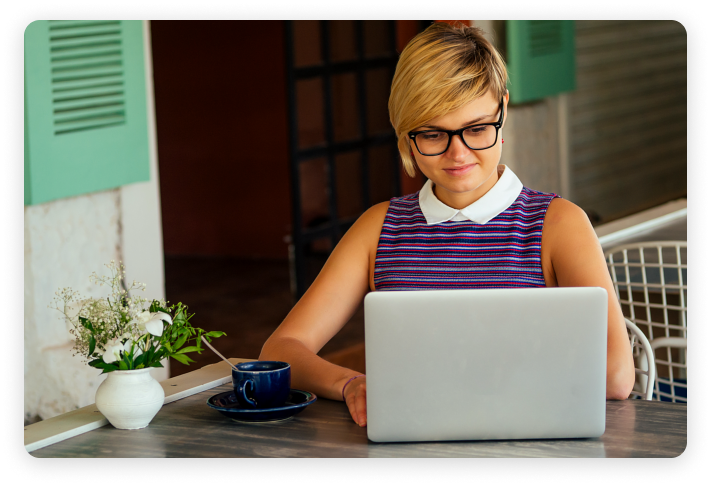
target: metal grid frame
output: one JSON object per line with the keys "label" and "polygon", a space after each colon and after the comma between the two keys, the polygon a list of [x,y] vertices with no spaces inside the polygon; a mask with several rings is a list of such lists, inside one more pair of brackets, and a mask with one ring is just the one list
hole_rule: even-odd
{"label": "metal grid frame", "polygon": [[[674,402],[687,402],[686,398],[677,395],[676,389],[687,389],[686,381],[687,293],[686,275],[687,271],[686,253],[687,241],[654,241],[652,242],[634,243],[617,246],[607,251],[605,255],[616,293],[623,310],[627,309],[631,320],[646,334],[653,351],[662,348],[665,352],[655,353],[656,378],[654,388],[654,397],[658,400],[664,397]],[[641,359],[640,349],[634,348],[636,363]],[[666,368],[667,376],[659,376],[659,366]],[[676,323],[670,322],[670,315],[673,311],[677,315]],[[654,302],[650,295],[657,294],[662,302]],[[660,389],[660,384],[669,386],[669,393]],[[673,295],[678,303],[669,303],[669,297]],[[652,315],[661,312],[662,318],[658,319]],[[677,349],[678,357],[674,357],[673,347]]]}
{"label": "metal grid frame", "polygon": [[[319,22],[322,62],[317,65],[297,67],[294,60],[294,30],[293,21],[285,21],[285,40],[287,93],[289,120],[289,139],[292,215],[292,231],[290,247],[292,290],[297,301],[305,292],[307,287],[306,276],[306,245],[321,238],[329,237],[334,248],[341,236],[355,221],[356,217],[338,218],[335,155],[357,151],[360,155],[362,209],[367,209],[370,205],[369,148],[390,145],[392,149],[392,162],[393,180],[391,198],[400,194],[400,160],[396,148],[397,141],[394,132],[368,135],[367,130],[367,109],[365,72],[372,69],[389,68],[391,79],[398,59],[398,53],[396,49],[396,21],[388,21],[388,35],[389,53],[377,56],[365,56],[364,21],[355,21],[355,40],[357,59],[348,61],[331,61],[331,54],[329,21],[323,20]],[[328,171],[328,182],[329,220],[315,228],[303,228],[300,179],[299,167],[301,163],[322,157],[326,159]],[[325,144],[300,149],[298,142],[298,109],[296,95],[297,81],[320,78],[323,84],[323,95]],[[359,135],[356,139],[338,142],[334,140],[333,121],[332,76],[350,72],[356,75],[357,88],[356,95],[358,99]]]}

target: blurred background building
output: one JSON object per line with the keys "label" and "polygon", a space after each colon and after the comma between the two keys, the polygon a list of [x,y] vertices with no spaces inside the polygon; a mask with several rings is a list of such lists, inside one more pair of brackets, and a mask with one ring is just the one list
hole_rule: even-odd
{"label": "blurred background building", "polygon": [[[410,178],[401,170],[386,106],[399,51],[432,21],[40,21],[27,27],[25,43],[25,421],[41,420],[91,403],[102,377],[70,353],[72,343],[65,324],[48,305],[58,287],[71,287],[88,295],[102,295],[89,285],[88,276],[112,259],[126,263],[128,280],[147,282],[147,296],[189,304],[197,327],[228,332],[213,344],[230,357],[257,358],[262,345],[315,277],[335,244],[357,217],[370,205],[419,190],[425,178]],[[675,21],[473,21],[461,22],[482,27],[507,60],[511,76],[511,99],[502,160],[531,188],[560,194],[582,207],[597,227],[686,196],[686,31]],[[329,360],[364,371],[362,307],[320,354]],[[156,373],[159,380],[192,369],[174,361]],[[203,353],[192,368],[214,362],[217,357]]]}

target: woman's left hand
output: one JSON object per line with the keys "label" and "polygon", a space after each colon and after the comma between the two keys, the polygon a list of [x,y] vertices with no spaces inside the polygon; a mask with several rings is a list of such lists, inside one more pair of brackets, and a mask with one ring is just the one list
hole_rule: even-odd
{"label": "woman's left hand", "polygon": [[345,402],[354,421],[361,427],[365,427],[367,423],[366,400],[366,376],[361,376],[348,383],[347,384],[344,392]]}

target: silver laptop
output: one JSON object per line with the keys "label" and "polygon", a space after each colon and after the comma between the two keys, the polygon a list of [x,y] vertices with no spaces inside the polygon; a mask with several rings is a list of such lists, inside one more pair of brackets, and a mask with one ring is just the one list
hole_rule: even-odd
{"label": "silver laptop", "polygon": [[605,431],[607,293],[602,287],[572,288],[400,291],[371,292],[365,297],[365,328],[367,387],[368,438],[377,442],[523,439],[600,437]]}

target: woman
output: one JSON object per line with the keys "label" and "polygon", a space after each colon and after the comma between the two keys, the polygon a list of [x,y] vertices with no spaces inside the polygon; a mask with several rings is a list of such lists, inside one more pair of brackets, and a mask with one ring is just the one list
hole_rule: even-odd
{"label": "woman", "polygon": [[414,38],[402,52],[395,72],[389,103],[390,118],[398,138],[398,146],[406,172],[414,177],[416,165],[429,180],[418,193],[377,204],[364,213],[342,238],[312,285],[265,344],[259,360],[283,360],[292,364],[293,386],[333,400],[344,400],[356,424],[366,426],[366,376],[327,362],[315,354],[343,327],[369,291],[413,289],[549,287],[600,286],[608,291],[607,399],[626,399],[634,383],[634,367],[624,321],[597,237],[585,213],[576,205],[557,196],[526,189],[509,168],[499,164],[504,141],[502,134],[509,100],[506,69],[502,58],[479,29],[436,23]]}

